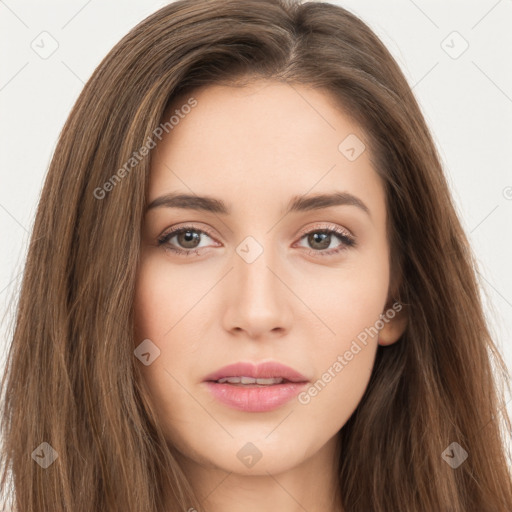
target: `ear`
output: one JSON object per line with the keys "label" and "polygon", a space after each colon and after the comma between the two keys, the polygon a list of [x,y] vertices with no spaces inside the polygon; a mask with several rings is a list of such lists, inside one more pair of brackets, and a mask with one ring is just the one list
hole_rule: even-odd
{"label": "ear", "polygon": [[401,269],[398,265],[397,260],[393,258],[391,264],[391,277],[388,290],[388,294],[385,307],[381,316],[384,327],[379,331],[378,338],[378,344],[384,346],[390,345],[398,341],[405,331],[408,323],[409,311],[407,304],[403,304],[400,298],[403,279]]}
{"label": "ear", "polygon": [[378,344],[385,346],[395,343],[403,334],[407,326],[408,320],[408,313],[407,306],[396,301],[394,304],[383,312],[383,319],[384,327],[379,331],[378,340]]}

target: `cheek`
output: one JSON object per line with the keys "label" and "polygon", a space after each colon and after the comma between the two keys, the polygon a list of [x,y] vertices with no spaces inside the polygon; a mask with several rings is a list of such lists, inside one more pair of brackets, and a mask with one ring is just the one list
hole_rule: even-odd
{"label": "cheek", "polygon": [[143,256],[138,272],[134,301],[135,336],[137,340],[148,338],[156,340],[157,345],[167,337],[181,319],[197,302],[199,297],[204,294],[204,285],[188,273],[179,266],[170,265],[160,254]]}
{"label": "cheek", "polygon": [[[154,406],[165,418],[165,427],[171,437],[176,437],[172,430],[172,426],[182,412],[190,406],[190,398],[181,386],[187,384],[178,370],[190,365],[192,355],[187,353],[188,343],[179,343],[183,338],[183,328],[191,327],[183,318],[192,305],[187,305],[193,301],[197,302],[198,291],[194,289],[195,285],[178,266],[174,269],[160,256],[143,254],[138,272],[134,298],[134,341],[135,347],[146,339],[152,340],[160,351],[159,356],[149,365],[140,364],[139,366]],[[168,342],[171,338],[177,341],[173,344]]]}
{"label": "cheek", "polygon": [[185,382],[183,375],[184,369],[192,367],[200,352],[202,336],[197,331],[200,324],[195,319],[202,314],[200,300],[211,285],[200,279],[195,278],[190,272],[186,272],[178,265],[172,265],[160,254],[142,254],[136,283],[133,308],[134,314],[134,346],[138,346],[143,340],[150,339],[160,350],[159,356],[148,366],[141,364],[140,368],[150,388],[154,400],[162,403],[178,403],[180,387],[174,377],[181,383]]}
{"label": "cheek", "polygon": [[[342,265],[338,268],[318,268],[313,272],[297,274],[295,281],[295,289],[308,305],[317,318],[321,320],[322,325],[312,321],[319,329],[318,334],[323,340],[322,348],[329,353],[347,350],[351,340],[375,325],[384,309],[388,293],[389,283],[389,265],[385,245],[381,251],[366,251],[346,265]],[[304,320],[303,327],[307,328],[307,322]]]}
{"label": "cheek", "polygon": [[[311,417],[321,417],[325,420],[327,428],[334,430],[342,427],[359,404],[370,379],[377,348],[379,320],[384,308],[388,292],[389,278],[389,268],[384,245],[381,257],[369,255],[358,260],[355,264],[337,269],[335,273],[330,268],[328,273],[320,272],[305,279],[303,283],[303,294],[308,304],[321,320],[321,325],[315,320],[309,324],[315,324],[316,333],[310,331],[308,351],[316,371],[316,381],[299,396],[299,402],[307,408]],[[307,329],[308,322],[304,321],[302,325]]]}

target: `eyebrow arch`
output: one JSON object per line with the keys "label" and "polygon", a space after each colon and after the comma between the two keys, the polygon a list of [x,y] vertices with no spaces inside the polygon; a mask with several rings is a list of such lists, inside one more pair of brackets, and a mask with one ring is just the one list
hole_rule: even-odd
{"label": "eyebrow arch", "polygon": [[[208,212],[217,214],[230,215],[231,211],[223,200],[207,196],[201,196],[178,193],[169,193],[155,199],[147,206],[146,211],[156,208],[163,207],[187,209]],[[322,209],[334,206],[347,205],[356,206],[370,216],[370,211],[363,201],[351,194],[346,192],[335,192],[304,196],[293,196],[290,200],[284,215],[289,213]]]}

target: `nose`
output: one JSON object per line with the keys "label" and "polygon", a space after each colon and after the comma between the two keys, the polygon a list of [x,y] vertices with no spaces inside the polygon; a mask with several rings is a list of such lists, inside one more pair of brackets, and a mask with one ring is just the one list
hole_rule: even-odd
{"label": "nose", "polygon": [[243,252],[234,254],[233,263],[234,267],[225,283],[228,288],[225,296],[227,300],[223,318],[224,328],[235,335],[255,339],[260,339],[282,337],[290,330],[293,320],[293,301],[298,301],[289,287],[283,267],[278,263],[275,251],[266,247],[260,255],[253,261],[240,256]]}

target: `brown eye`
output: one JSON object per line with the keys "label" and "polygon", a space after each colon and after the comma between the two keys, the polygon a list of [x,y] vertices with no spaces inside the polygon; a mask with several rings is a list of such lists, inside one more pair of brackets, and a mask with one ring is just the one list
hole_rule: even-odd
{"label": "brown eye", "polygon": [[199,245],[201,236],[196,231],[192,231],[187,229],[188,230],[181,230],[175,234],[178,244],[182,247],[188,249],[195,249]]}
{"label": "brown eye", "polygon": [[308,242],[312,248],[322,250],[328,249],[331,243],[332,235],[328,233],[324,232],[315,232],[307,235]]}
{"label": "brown eye", "polygon": [[203,248],[199,246],[203,238],[211,238],[209,234],[202,230],[188,226],[172,230],[158,239],[158,246],[165,246],[165,249],[180,254],[187,254],[198,253],[198,249]]}
{"label": "brown eye", "polygon": [[[306,239],[308,254],[313,255],[333,255],[356,245],[355,238],[349,236],[347,232],[336,227],[331,229],[318,229],[312,230],[302,235],[301,240]],[[330,249],[333,239],[338,239],[340,243],[336,246]]]}

